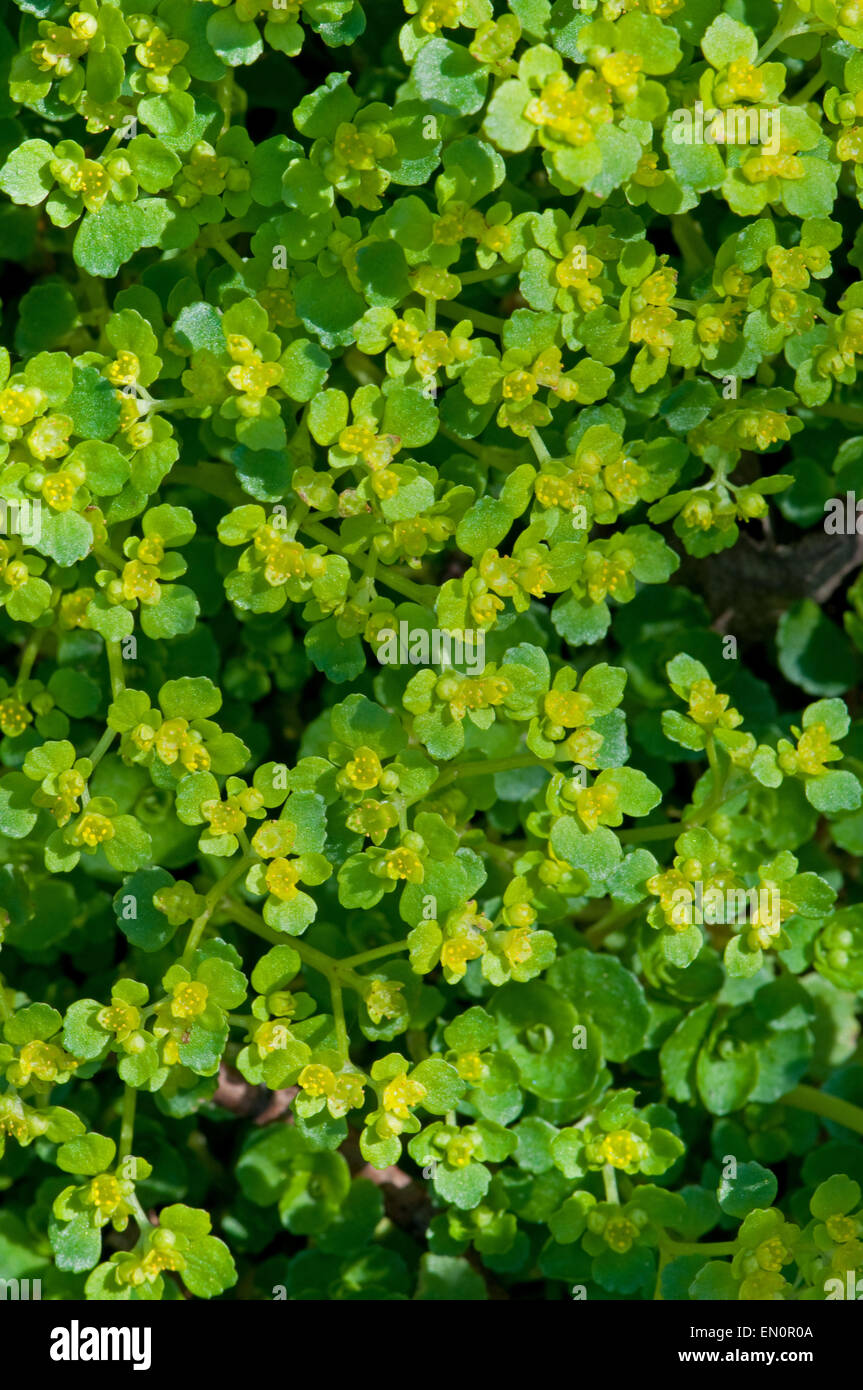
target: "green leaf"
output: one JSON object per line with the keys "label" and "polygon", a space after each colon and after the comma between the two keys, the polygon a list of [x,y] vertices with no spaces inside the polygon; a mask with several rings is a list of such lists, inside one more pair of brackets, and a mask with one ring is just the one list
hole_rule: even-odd
{"label": "green leaf", "polygon": [[801,599],[794,603],[780,619],[777,631],[778,661],[783,675],[794,684],[813,695],[836,696],[849,689],[859,679],[861,667],[859,656],[854,652],[847,638],[811,599]]}
{"label": "green leaf", "polygon": [[116,276],[120,268],[138,251],[147,247],[180,248],[190,245],[197,233],[197,224],[190,215],[176,210],[164,199],[146,198],[132,204],[107,204],[97,212],[86,214],[76,235],[73,250],[76,263],[91,275],[106,279]]}
{"label": "green leaf", "polygon": [[197,1240],[185,1254],[182,1272],[183,1282],[191,1293],[197,1297],[207,1299],[214,1297],[235,1285],[238,1277],[235,1264],[228,1248],[220,1239],[207,1234],[203,1239]]}
{"label": "green leaf", "polygon": [[701,40],[701,48],[704,55],[714,68],[720,69],[726,67],[738,59],[752,64],[758,51],[758,41],[751,27],[734,19],[727,14],[720,14],[711,24]]}
{"label": "green leaf", "polygon": [[114,899],[114,908],[119,928],[131,944],[149,953],[160,950],[171,941],[177,930],[177,924],[172,925],[167,916],[156,908],[153,902],[154,895],[161,890],[170,887],[173,882],[172,876],[165,869],[157,868],[143,868],[126,879]]}
{"label": "green leaf", "polygon": [[78,1274],[94,1268],[101,1257],[102,1243],[102,1234],[100,1229],[94,1227],[86,1213],[79,1213],[67,1222],[51,1220],[49,1224],[49,1236],[58,1269]]}
{"label": "green leaf", "polygon": [[54,1160],[63,1172],[92,1176],[105,1171],[113,1162],[116,1151],[116,1146],[113,1140],[97,1133],[91,1133],[68,1141],[60,1146]]}
{"label": "green leaf", "polygon": [[207,25],[207,40],[223,60],[232,68],[253,63],[263,52],[263,42],[256,26],[252,20],[240,20],[235,9],[231,8],[218,10],[210,16]]}
{"label": "green leaf", "polygon": [[453,115],[469,115],[479,110],[483,104],[488,82],[488,73],[471,55],[467,49],[447,39],[435,37],[421,47],[414,63],[411,84],[420,98],[434,110]]}
{"label": "green leaf", "polygon": [[422,1255],[416,1299],[420,1301],[484,1301],[488,1296],[483,1279],[464,1258],[445,1255],[429,1254]]}
{"label": "green leaf", "polygon": [[560,957],[546,974],[547,981],[565,997],[577,1002],[578,1009],[592,1018],[602,1033],[605,1055],[612,1061],[621,1062],[638,1052],[644,1044],[649,1022],[649,1013],[642,986],[615,957],[579,950]]}
{"label": "green leaf", "polygon": [[771,1207],[778,1190],[778,1183],[774,1174],[757,1162],[737,1163],[735,1177],[723,1177],[720,1181],[717,1194],[720,1206],[725,1213],[739,1220],[755,1209]]}
{"label": "green leaf", "polygon": [[354,327],[365,309],[365,301],[352,287],[345,272],[341,271],[326,278],[314,271],[298,282],[296,293],[297,313],[307,328],[318,337],[325,348],[333,348],[350,344],[355,336]]}
{"label": "green leaf", "polygon": [[43,202],[55,182],[49,166],[54,157],[54,149],[43,139],[26,140],[11,152],[0,172],[0,188],[16,203],[34,207]]}

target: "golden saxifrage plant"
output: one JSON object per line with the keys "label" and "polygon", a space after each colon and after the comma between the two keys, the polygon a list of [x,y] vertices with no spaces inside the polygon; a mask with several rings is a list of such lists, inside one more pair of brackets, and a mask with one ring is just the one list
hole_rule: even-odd
{"label": "golden saxifrage plant", "polygon": [[863,631],[856,492],[863,494],[863,289],[863,7],[858,0],[376,0],[372,17],[357,0],[15,0],[0,24],[0,630],[5,674],[0,685],[0,1278],[39,1277],[49,1299],[455,1300],[470,1299],[825,1299],[863,1259],[863,1058],[858,1033],[863,970],[863,722],[857,719]]}

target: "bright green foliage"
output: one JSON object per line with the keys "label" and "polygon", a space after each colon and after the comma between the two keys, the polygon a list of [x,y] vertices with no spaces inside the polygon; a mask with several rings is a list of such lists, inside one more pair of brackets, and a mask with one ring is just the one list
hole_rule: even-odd
{"label": "bright green foliage", "polygon": [[[863,609],[855,504],[863,489],[857,357],[863,355],[863,5],[822,0],[743,5],[712,0],[111,0],[14,0],[0,22],[0,258],[5,264],[0,342],[0,1248],[55,1299],[452,1300],[513,1299],[823,1299],[863,1259],[863,887],[863,727],[853,689],[863,670]],[[756,144],[727,136],[752,118]]]}

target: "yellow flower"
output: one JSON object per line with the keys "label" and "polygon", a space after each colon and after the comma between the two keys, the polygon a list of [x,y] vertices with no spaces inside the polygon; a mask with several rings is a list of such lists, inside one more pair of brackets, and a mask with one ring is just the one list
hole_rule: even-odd
{"label": "yellow flower", "polygon": [[530,959],[532,952],[531,932],[527,927],[521,927],[508,931],[503,935],[502,946],[503,953],[511,966],[516,966],[524,963]]}
{"label": "yellow flower", "polygon": [[[724,86],[727,86],[727,95],[732,98],[742,98],[752,101],[759,101],[764,95],[766,88],[764,77],[755,65],[743,58],[737,58],[729,64]],[[722,94],[723,100],[726,94],[724,90]]]}
{"label": "yellow flower", "polygon": [[298,1084],[310,1095],[316,1097],[326,1096],[330,1094],[335,1084],[335,1076],[331,1069],[327,1066],[319,1064],[312,1064],[303,1068],[298,1078]]}
{"label": "yellow flower", "polygon": [[297,885],[300,880],[299,870],[296,866],[296,862],[285,858],[280,857],[273,860],[267,867],[265,879],[268,890],[276,897],[282,901],[288,901],[297,895]]}
{"label": "yellow flower", "polygon": [[639,1163],[645,1151],[645,1143],[627,1130],[618,1130],[605,1135],[601,1145],[601,1153],[602,1161],[616,1168],[623,1169]]}
{"label": "yellow flower", "polygon": [[382,1106],[387,1113],[395,1116],[400,1119],[407,1119],[409,1115],[409,1108],[420,1103],[426,1094],[426,1088],[420,1083],[403,1074],[392,1079],[386,1086],[382,1094]]}
{"label": "yellow flower", "polygon": [[619,1254],[626,1253],[632,1246],[639,1234],[639,1229],[636,1224],[623,1215],[612,1217],[605,1225],[603,1232],[603,1238],[610,1249]]}
{"label": "yellow flower", "polygon": [[41,393],[33,388],[29,388],[17,383],[0,391],[0,419],[4,425],[20,427],[30,422],[34,417],[41,399]]}
{"label": "yellow flower", "polygon": [[425,0],[417,16],[421,28],[428,34],[432,34],[443,28],[452,28],[458,25],[462,16],[463,0]]}
{"label": "yellow flower", "polygon": [[253,399],[262,400],[270,389],[281,381],[284,369],[277,363],[265,362],[259,358],[235,365],[226,373],[230,384]]}
{"label": "yellow flower", "polygon": [[639,56],[626,53],[614,53],[600,62],[599,69],[603,79],[616,89],[616,93],[621,100],[628,100],[636,95],[638,88],[638,77],[642,69],[642,60]]}
{"label": "yellow flower", "polygon": [[16,1085],[24,1085],[33,1076],[42,1081],[53,1081],[63,1071],[67,1072],[78,1065],[58,1047],[40,1040],[33,1040],[21,1048],[16,1066],[9,1078]]}
{"label": "yellow flower", "polygon": [[797,146],[792,142],[784,140],[780,144],[780,153],[773,155],[763,154],[749,158],[742,164],[742,173],[748,182],[755,183],[765,182],[772,177],[777,177],[790,180],[799,180],[805,176],[805,165],[797,154]]}
{"label": "yellow flower", "polygon": [[362,1079],[359,1075],[351,1073],[345,1073],[335,1078],[335,1083],[328,1098],[328,1108],[334,1118],[340,1118],[350,1110],[361,1108],[364,1096]]}
{"label": "yellow flower", "polygon": [[579,816],[589,831],[596,829],[606,815],[614,812],[618,804],[619,794],[615,786],[611,784],[601,784],[582,790],[575,801]]}
{"label": "yellow flower", "polygon": [[173,987],[170,1011],[175,1018],[187,1019],[196,1017],[205,1011],[207,1006],[208,994],[207,986],[199,981],[177,983]]}
{"label": "yellow flower", "polygon": [[842,1244],[856,1239],[858,1234],[858,1221],[852,1217],[840,1215],[831,1215],[825,1222],[827,1233],[834,1242]]}
{"label": "yellow flower", "polygon": [[719,694],[714,683],[707,678],[694,681],[689,692],[689,713],[693,721],[706,728],[712,728],[718,726],[725,728],[736,728],[742,721],[742,716],[733,708],[728,709],[730,698],[727,694]]}
{"label": "yellow flower", "polygon": [[372,1022],[377,1025],[385,1018],[391,1019],[400,1016],[404,1007],[401,983],[391,982],[376,979],[372,981],[370,988],[365,997],[365,1004]]}
{"label": "yellow flower", "polygon": [[819,776],[828,771],[824,763],[842,758],[841,750],[833,744],[824,723],[820,721],[809,726],[799,735],[796,749],[786,740],[780,740],[778,762],[783,771],[791,774],[798,772],[808,776]]}
{"label": "yellow flower", "polygon": [[556,725],[566,728],[577,728],[588,723],[592,702],[588,696],[574,691],[552,690],[544,698],[544,708],[546,716]]}
{"label": "yellow flower", "polygon": [[772,1237],[759,1245],[755,1250],[755,1257],[761,1269],[768,1272],[777,1272],[793,1259],[793,1252],[785,1246],[779,1237]]}
{"label": "yellow flower", "polygon": [[460,1077],[470,1083],[477,1083],[481,1081],[486,1070],[485,1065],[480,1054],[476,1052],[467,1052],[458,1057],[456,1064],[456,1068]]}
{"label": "yellow flower", "polygon": [[105,370],[105,376],[115,386],[131,385],[137,381],[141,365],[139,360],[135,354],[129,351],[121,350]]}
{"label": "yellow flower", "polygon": [[355,750],[353,758],[345,767],[345,775],[349,783],[358,790],[365,791],[370,790],[378,786],[383,773],[383,769],[378,755],[371,749],[365,746],[361,746]]}
{"label": "yellow flower", "polygon": [[106,1030],[115,1033],[118,1040],[122,1040],[139,1028],[141,1020],[140,1011],[135,1007],[122,1001],[114,999],[110,1006],[100,1009],[96,1016],[99,1026]]}
{"label": "yellow flower", "polygon": [[481,938],[460,936],[446,940],[441,949],[440,959],[444,969],[457,979],[461,979],[465,973],[467,963],[471,960],[476,959],[483,955],[487,945]]}
{"label": "yellow flower", "polygon": [[253,1035],[253,1040],[262,1058],[285,1048],[291,1036],[287,1027],[282,1021],[270,1020],[258,1026]]}
{"label": "yellow flower", "polygon": [[412,883],[421,883],[424,878],[424,870],[422,862],[417,853],[412,849],[402,846],[395,849],[388,851],[384,860],[386,876],[391,879],[398,880],[405,880]]}
{"label": "yellow flower", "polygon": [[524,118],[532,124],[544,127],[567,144],[582,146],[591,142],[595,135],[594,127],[612,119],[611,100],[608,86],[595,72],[582,71],[575,83],[567,73],[558,71],[545,81],[539,95],[526,104]]}
{"label": "yellow flower", "polygon": [[530,399],[535,395],[538,389],[537,379],[529,372],[522,370],[517,370],[507,374],[503,379],[502,386],[503,398],[518,401]]}
{"label": "yellow flower", "polygon": [[124,1194],[119,1181],[114,1177],[108,1174],[100,1174],[90,1182],[85,1190],[83,1199],[87,1204],[95,1207],[100,1214],[108,1217],[123,1204]]}
{"label": "yellow flower", "polygon": [[213,835],[236,834],[243,830],[246,824],[247,817],[232,797],[223,803],[217,800],[209,800],[201,804],[201,812],[210,825]]}
{"label": "yellow flower", "polygon": [[670,326],[676,322],[676,313],[668,306],[650,306],[634,316],[630,323],[630,341],[634,343],[643,342],[650,348],[654,355],[662,355],[670,352],[674,344],[674,337]]}
{"label": "yellow flower", "polygon": [[361,457],[368,467],[374,470],[387,467],[398,451],[398,443],[390,436],[380,436],[374,423],[363,419],[344,429],[339,435],[338,446],[344,453]]}
{"label": "yellow flower", "polygon": [[633,175],[633,182],[642,187],[656,187],[663,183],[666,174],[658,169],[658,155],[653,151],[645,149],[640,158],[639,163]]}
{"label": "yellow flower", "polygon": [[465,1167],[472,1161],[476,1146],[475,1140],[468,1134],[462,1133],[450,1139],[446,1146],[445,1153],[447,1163],[453,1167],[460,1168]]}
{"label": "yellow flower", "polygon": [[9,737],[16,737],[24,731],[28,724],[32,722],[32,715],[26,707],[15,698],[6,698],[0,702],[0,732]]}
{"label": "yellow flower", "polygon": [[61,470],[56,473],[47,477],[42,485],[42,494],[51,508],[61,512],[69,510],[73,505],[79,486],[78,480],[70,474]]}
{"label": "yellow flower", "polygon": [[104,815],[92,812],[84,814],[75,829],[75,837],[76,843],[82,843],[93,848],[114,838],[115,830],[111,821]]}
{"label": "yellow flower", "polygon": [[27,435],[27,443],[32,455],[40,461],[62,458],[69,450],[68,441],[73,429],[73,421],[68,415],[50,414],[44,416],[35,423]]}
{"label": "yellow flower", "polygon": [[291,821],[266,821],[257,830],[251,840],[252,847],[261,858],[274,858],[288,853],[292,847],[296,838],[297,828]]}
{"label": "yellow flower", "polygon": [[158,571],[153,567],[142,563],[136,559],[128,562],[123,569],[121,579],[123,597],[127,600],[139,600],[143,603],[153,605],[159,602],[161,591],[158,581]]}

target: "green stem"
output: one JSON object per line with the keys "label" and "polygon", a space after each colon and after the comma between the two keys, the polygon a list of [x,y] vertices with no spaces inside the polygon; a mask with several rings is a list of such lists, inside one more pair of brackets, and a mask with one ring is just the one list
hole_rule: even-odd
{"label": "green stem", "polygon": [[154,411],[172,411],[180,409],[190,409],[197,408],[195,401],[189,397],[182,396],[170,398],[150,398],[146,403],[146,413]]}
{"label": "green stem", "polygon": [[721,777],[715,740],[711,733],[706,740],[706,750],[709,766],[713,775],[713,780],[714,792],[721,789]]}
{"label": "green stem", "polygon": [[226,873],[213,884],[205,897],[203,909],[192,925],[182,959],[187,962],[196,950],[207,925],[220,900],[230,887],[255,860],[257,856],[253,853],[244,854]]}
{"label": "green stem", "polygon": [[334,979],[330,979],[329,983],[330,987],[332,1006],[337,1042],[337,1049],[343,1061],[347,1061],[349,1057],[349,1047],[341,985]]}
{"label": "green stem", "polygon": [[462,450],[480,459],[484,462],[502,472],[509,474],[515,466],[525,461],[524,453],[520,450],[495,446],[481,445],[470,439],[464,439],[446,426],[440,425],[439,434],[450,440]]}
{"label": "green stem", "polygon": [[132,1194],[127,1200],[129,1205],[133,1211],[135,1219],[138,1225],[141,1239],[138,1244],[141,1244],[146,1233],[150,1232],[154,1229],[136,1194]]}
{"label": "green stem", "polygon": [[354,346],[346,350],[341,360],[341,365],[362,385],[379,383],[384,379],[385,374],[374,360]]}
{"label": "green stem", "polygon": [[676,822],[667,824],[642,827],[617,832],[618,837],[622,842],[634,844],[678,836],[685,828],[684,822]]}
{"label": "green stem", "polygon": [[41,644],[45,634],[45,629],[34,631],[23,648],[15,690],[17,691],[29,678],[38,655]]}
{"label": "green stem", "polygon": [[233,108],[234,72],[230,67],[225,77],[216,85],[216,97],[223,116],[223,122],[220,133],[224,135],[230,127]]}
{"label": "green stem", "polygon": [[126,562],[123,557],[106,544],[100,544],[94,545],[94,552],[97,557],[106,561],[120,572],[124,569]]}
{"label": "green stem", "polygon": [[114,131],[107,141],[100,154],[99,159],[102,160],[114,152],[120,142],[122,131],[127,128],[127,123],[124,118],[123,125]]}
{"label": "green stem", "polygon": [[487,270],[480,269],[463,273],[457,272],[459,279],[463,285],[469,285],[503,277],[518,273],[521,267],[513,264],[501,263]]}
{"label": "green stem", "polygon": [[118,1165],[131,1153],[133,1144],[137,1097],[137,1091],[134,1087],[126,1086],[124,1093],[120,1139],[117,1157]]}
{"label": "green stem", "polygon": [[787,38],[797,34],[806,32],[807,26],[805,22],[801,29],[795,29],[796,16],[789,17],[786,12],[786,6],[783,5],[776,25],[771,35],[758,52],[755,59],[756,66],[761,63]]}
{"label": "green stem", "polygon": [[116,736],[116,730],[106,728],[98,742],[88,757],[92,765],[91,774],[107,751]]}
{"label": "green stem", "polygon": [[798,94],[792,98],[789,104],[805,104],[825,83],[828,79],[828,75],[823,66],[810,80]]}
{"label": "green stem", "polygon": [[225,470],[214,464],[201,463],[194,466],[179,465],[174,467],[169,475],[168,482],[191,487],[207,492],[232,506],[249,504],[249,497],[241,488],[232,481]]}
{"label": "green stem", "polygon": [[109,674],[113,698],[116,700],[124,692],[126,687],[122,653],[119,641],[106,640],[106,645],[109,669]]}
{"label": "green stem", "polygon": [[[433,610],[434,600],[438,591],[433,585],[423,586],[387,571],[376,578],[376,584],[381,584],[420,605]],[[318,543],[324,545],[334,553],[343,555],[353,567],[362,573],[365,569],[359,557],[346,554],[340,545],[339,538],[326,527],[319,523],[306,520],[300,523],[300,529]]]}
{"label": "green stem", "polygon": [[308,515],[309,509],[308,504],[302,501],[298,501],[289,519],[285,532],[286,539],[291,540],[295,538],[297,530]]}
{"label": "green stem", "polygon": [[662,1286],[662,1276],[664,1268],[670,1257],[667,1247],[660,1242],[659,1251],[659,1256],[657,1272],[653,1296],[653,1301],[663,1301]]}
{"label": "green stem", "polygon": [[541,465],[550,462],[552,457],[549,451],[545,445],[536,427],[531,427],[528,437],[536,455],[538,461]]}
{"label": "green stem", "polygon": [[221,237],[213,237],[210,244],[240,276],[244,279],[247,266],[236,250],[232,247]]}
{"label": "green stem", "polygon": [[461,764],[444,770],[430,789],[430,796],[464,775],[489,775],[504,771],[533,767],[541,767],[550,772],[560,771],[561,767],[548,760],[542,760],[531,754],[521,754],[508,757]]}
{"label": "green stem", "polygon": [[852,424],[863,424],[863,408],[851,406],[841,403],[828,403],[817,408],[820,414]]}
{"label": "green stem", "polygon": [[678,214],[671,217],[671,229],[678,246],[687,271],[695,273],[714,260],[714,254],[710,249],[702,232],[690,214]]}
{"label": "green stem", "polygon": [[585,192],[581,196],[577,204],[572,217],[570,225],[570,231],[574,230],[578,228],[590,206],[590,195]]}
{"label": "green stem", "polygon": [[[306,965],[318,971],[331,983],[352,988],[361,995],[365,994],[368,982],[344,961],[332,957],[299,939],[290,937],[290,944]],[[234,900],[223,902],[223,910],[238,924],[273,944],[285,944],[285,936],[268,927],[254,910]]]}
{"label": "green stem", "polygon": [[[193,468],[181,465],[173,468],[169,480],[180,485],[195,487],[217,497],[232,506],[248,505],[249,497],[226,478],[219,476],[221,470],[215,465],[203,464]],[[432,609],[437,590],[435,586],[421,586],[388,570],[374,581],[424,607]],[[363,572],[365,567],[359,556],[346,554],[339,542],[339,538],[323,524],[306,519],[298,519],[298,528],[318,543],[326,546],[331,552],[343,555],[356,570]]]}
{"label": "green stem", "polygon": [[493,316],[457,302],[438,302],[438,314],[444,317],[455,321],[468,320],[478,327],[500,336],[506,324],[506,320],[502,318]]}
{"label": "green stem", "polygon": [[373,961],[409,948],[410,941],[406,938],[400,941],[376,948],[342,959],[339,963],[343,966],[353,967]]}
{"label": "green stem", "polygon": [[602,1171],[603,1182],[604,1186],[606,1201],[610,1203],[619,1204],[619,1197],[617,1187],[617,1181],[615,1168],[610,1164],[605,1164]]}
{"label": "green stem", "polygon": [[818,1115],[857,1133],[863,1134],[863,1109],[851,1103],[817,1088],[806,1085],[799,1085],[781,1098],[780,1103]]}
{"label": "green stem", "polygon": [[611,910],[583,932],[585,939],[592,945],[598,944],[609,934],[637,916],[646,907],[643,902],[623,908],[617,907]]}
{"label": "green stem", "polygon": [[739,1248],[735,1241],[721,1242],[681,1242],[668,1240],[661,1243],[663,1249],[668,1250],[668,1258],[684,1255],[695,1254],[713,1256],[726,1256],[735,1254]]}

